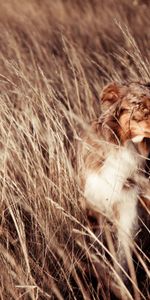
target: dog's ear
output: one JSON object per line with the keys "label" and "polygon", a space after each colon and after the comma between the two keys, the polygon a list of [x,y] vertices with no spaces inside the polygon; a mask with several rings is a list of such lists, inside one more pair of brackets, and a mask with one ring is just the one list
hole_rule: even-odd
{"label": "dog's ear", "polygon": [[104,111],[108,110],[111,106],[112,105],[119,100],[120,96],[121,85],[117,84],[119,83],[113,82],[104,87],[104,89],[102,91],[100,99],[101,103],[101,107],[102,111]]}

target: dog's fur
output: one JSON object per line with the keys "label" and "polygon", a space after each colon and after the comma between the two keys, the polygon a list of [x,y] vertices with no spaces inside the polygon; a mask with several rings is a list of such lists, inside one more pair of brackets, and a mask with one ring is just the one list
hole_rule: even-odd
{"label": "dog's fur", "polygon": [[145,164],[149,154],[150,148],[150,86],[138,83],[121,84],[113,82],[106,86],[103,90],[101,96],[101,114],[98,120],[93,121],[91,125],[83,136],[78,155],[79,173],[84,194],[85,202],[85,207],[89,209],[98,217],[102,214],[106,216],[116,226],[118,245],[121,245],[118,257],[120,262],[124,260],[123,254],[129,246],[129,241],[134,240],[134,236],[138,228],[138,220],[137,205],[139,197],[142,197],[146,203],[150,203],[149,186],[149,180],[145,175]]}

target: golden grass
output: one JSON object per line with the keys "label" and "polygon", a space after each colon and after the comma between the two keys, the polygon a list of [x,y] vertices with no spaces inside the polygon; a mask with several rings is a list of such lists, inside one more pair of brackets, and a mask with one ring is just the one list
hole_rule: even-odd
{"label": "golden grass", "polygon": [[148,1],[109,0],[105,1],[91,0],[85,1],[45,0],[41,1],[37,0],[6,0],[1,3],[0,20],[0,83],[1,87],[0,102],[0,179],[1,193],[0,236],[0,266],[1,270],[0,291],[0,299],[86,299],[148,299],[149,295],[148,287],[149,283],[149,255],[147,246],[149,237],[148,222],[140,216],[139,222],[143,228],[139,235],[139,244],[134,245],[136,264],[130,259],[130,275],[126,274],[132,284],[125,286],[114,267],[118,264],[115,258],[112,239],[107,229],[106,233],[108,248],[100,237],[95,236],[88,225],[86,217],[79,204],[79,199],[82,194],[78,184],[78,174],[76,174],[76,145],[80,127],[85,126],[88,121],[100,114],[99,97],[102,86],[111,79],[149,81],[149,34],[148,29],[150,25]]}

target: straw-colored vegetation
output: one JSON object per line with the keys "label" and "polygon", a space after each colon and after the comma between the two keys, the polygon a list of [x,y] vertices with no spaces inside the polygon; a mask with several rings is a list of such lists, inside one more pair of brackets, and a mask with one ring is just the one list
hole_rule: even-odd
{"label": "straw-colored vegetation", "polygon": [[[128,278],[128,284],[124,285],[121,279],[113,269],[115,258],[110,259],[114,254],[107,250],[107,246],[102,237],[96,237],[88,225],[85,213],[80,206],[79,200],[82,195],[78,182],[78,174],[76,174],[76,145],[81,127],[100,114],[99,97],[101,89],[105,83],[111,80],[140,80],[146,83],[149,79],[150,35],[149,1],[107,0],[74,0],[42,0],[8,0],[0,2],[0,190],[1,194],[0,219],[0,299],[33,299],[77,299],[106,299],[149,299],[149,273],[148,269],[149,259],[149,244],[148,213],[141,206],[139,220],[141,228],[134,250],[134,263],[136,278]],[[109,242],[109,230],[104,230]]]}

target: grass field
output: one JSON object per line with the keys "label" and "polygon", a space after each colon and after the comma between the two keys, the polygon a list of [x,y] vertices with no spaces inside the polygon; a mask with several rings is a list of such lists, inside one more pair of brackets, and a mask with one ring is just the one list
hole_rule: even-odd
{"label": "grass field", "polygon": [[150,80],[150,20],[149,16],[150,6],[149,1],[115,0],[73,0],[19,0],[1,0],[0,5],[0,191],[1,195],[0,210],[0,299],[4,300],[19,299],[31,300],[58,299],[78,300],[119,299],[149,299],[149,235],[148,222],[139,217],[139,223],[142,229],[139,235],[139,240],[135,248],[135,266],[136,278],[131,277],[131,283],[127,287],[115,273],[112,277],[113,267],[109,253],[101,239],[97,239],[88,225],[87,219],[79,200],[82,194],[78,182],[78,175],[76,171],[76,145],[79,134],[79,129],[100,114],[99,96],[102,88],[106,83],[112,80],[124,81],[131,80],[146,82]]}

